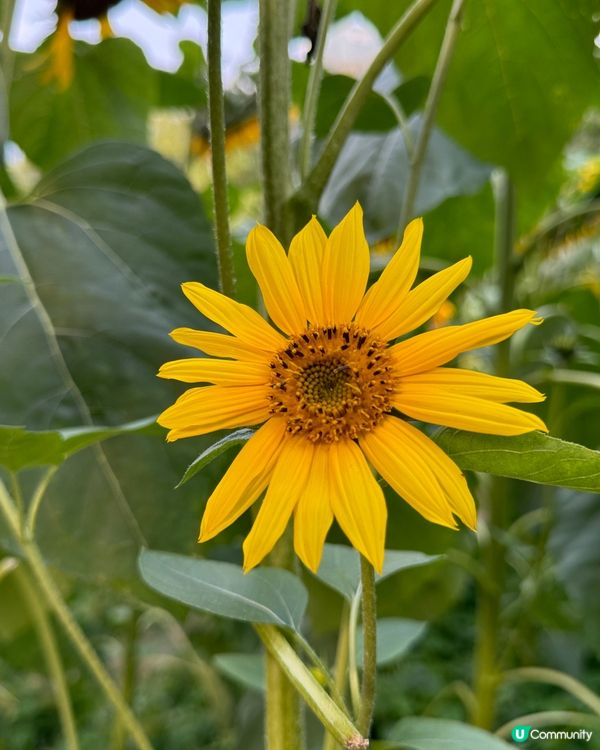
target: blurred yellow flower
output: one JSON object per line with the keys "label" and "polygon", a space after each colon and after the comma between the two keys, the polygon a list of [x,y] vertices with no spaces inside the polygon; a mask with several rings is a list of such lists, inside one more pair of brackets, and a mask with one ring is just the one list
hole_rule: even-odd
{"label": "blurred yellow flower", "polygon": [[233,335],[179,328],[171,333],[176,342],[199,349],[211,357],[181,359],[162,365],[158,376],[190,383],[210,383],[187,391],[157,419],[169,430],[168,441],[246,425],[262,425],[241,450],[210,497],[201,524],[200,541],[208,540],[230,525],[267,490],[254,524],[244,543],[244,566],[247,571],[260,563],[277,542],[294,514],[294,550],[313,572],[320,562],[324,541],[334,517],[354,546],[380,571],[383,563],[387,511],[382,489],[372,472],[372,466],[400,496],[429,521],[457,529],[455,515],[472,529],[477,522],[474,502],[461,471],[436,444],[407,420],[411,419],[484,433],[514,435],[547,428],[538,417],[505,404],[509,402],[538,402],[545,397],[525,382],[442,366],[462,352],[502,341],[527,324],[539,322],[532,310],[518,310],[467,324],[431,330],[394,344],[389,342],[412,331],[435,315],[472,268],[469,257],[434,275],[411,290],[418,269],[423,223],[417,218],[406,229],[403,242],[378,279],[366,292],[370,263],[360,207],[357,203],[327,238],[315,217],[293,238],[288,255],[267,227],[258,225],[247,238],[247,261],[259,284],[269,316],[279,331],[252,309],[196,282],[182,284],[184,293],[198,310]]}

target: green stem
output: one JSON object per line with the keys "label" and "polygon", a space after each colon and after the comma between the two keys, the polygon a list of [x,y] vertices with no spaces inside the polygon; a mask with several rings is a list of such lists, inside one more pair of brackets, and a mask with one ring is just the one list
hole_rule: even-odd
{"label": "green stem", "polygon": [[[347,683],[347,677],[349,646],[349,615],[350,609],[348,603],[344,602],[340,620],[340,627],[338,635],[334,668],[334,681],[336,692],[340,697],[344,706]],[[326,732],[323,744],[323,750],[334,750],[339,746],[335,739],[330,733]]]}
{"label": "green stem", "polygon": [[[267,651],[278,665],[281,672],[301,695],[323,725],[343,747],[350,747],[360,750],[368,747],[368,741],[363,738],[351,721],[314,678],[305,664],[298,656],[286,638],[274,625],[254,624],[255,629]],[[294,736],[290,735],[282,746],[286,750],[293,747]],[[267,719],[269,719],[269,707],[267,707]],[[269,676],[267,670],[267,690]]]}
{"label": "green stem", "polygon": [[235,296],[235,280],[234,263],[230,237],[225,150],[225,125],[224,98],[221,71],[221,0],[208,0],[208,96],[210,127],[212,173],[215,227],[218,263],[221,291],[231,297]]}
{"label": "green stem", "polygon": [[315,206],[330,176],[341,150],[347,139],[358,115],[365,104],[375,81],[385,66],[396,53],[401,45],[438,0],[415,0],[391,30],[378,53],[360,81],[356,82],[339,112],[323,147],[311,171],[291,200],[296,214],[296,224],[303,223]]}
{"label": "green stem", "polygon": [[[477,698],[476,709],[472,717],[474,724],[490,731],[494,724],[497,690],[501,679],[498,654],[500,636],[501,594],[505,577],[504,546],[498,538],[498,531],[506,528],[512,486],[510,480],[500,477],[492,477],[489,496],[482,499],[482,512],[488,514],[489,538],[482,540],[482,562],[486,572],[485,578],[497,584],[492,588],[479,585],[476,631],[474,690]],[[500,298],[499,313],[512,308],[514,283],[514,266],[513,257],[515,222],[515,210],[514,193],[510,179],[504,171],[497,175],[495,196],[496,206],[496,260],[499,276]],[[499,375],[506,376],[510,368],[510,345],[508,341],[500,343],[496,350],[496,370]]]}
{"label": "green stem", "polygon": [[360,608],[362,593],[362,582],[358,587],[351,604],[348,617],[348,662],[350,694],[353,711],[355,716],[359,714],[361,700],[360,699],[360,685],[357,660],[356,656],[357,652],[357,635],[358,619]]}
{"label": "green stem", "polygon": [[314,61],[310,69],[303,110],[302,125],[302,138],[300,146],[300,170],[301,178],[305,179],[310,169],[312,141],[316,118],[318,101],[322,78],[323,68],[323,58],[327,33],[335,12],[336,0],[324,0],[319,25],[315,57]]}
{"label": "green stem", "polygon": [[524,667],[505,672],[502,677],[503,682],[524,681],[556,685],[568,692],[589,708],[600,717],[600,697],[578,680],[569,675],[559,671],[540,667]]}
{"label": "green stem", "polygon": [[79,743],[70,695],[64,669],[59,650],[53,630],[45,609],[40,602],[39,595],[29,575],[23,567],[19,566],[13,573],[21,594],[29,610],[46,663],[58,711],[65,743],[67,750],[79,750]]}
{"label": "green stem", "polygon": [[123,723],[139,750],[152,750],[152,747],[141,726],[129,707],[125,702],[120,692],[69,610],[59,590],[47,570],[41,554],[35,542],[20,535],[21,524],[15,507],[3,484],[0,481],[0,509],[6,520],[9,528],[20,545],[25,559],[31,571],[34,580],[42,595],[60,623],[72,644],[95,678],[110,702],[119,715]]}
{"label": "green stem", "polygon": [[565,711],[543,711],[518,717],[503,725],[495,731],[495,735],[501,738],[510,737],[512,730],[515,726],[526,725],[531,725],[537,728],[556,725],[565,725],[579,727],[588,726],[597,731],[600,729],[600,722],[595,716],[584,713]]}
{"label": "green stem", "polygon": [[27,539],[33,539],[35,534],[35,528],[37,515],[47,488],[51,480],[58,468],[57,466],[51,466],[45,471],[37,485],[32,497],[28,510],[25,523],[24,534]]}
{"label": "green stem", "polygon": [[259,80],[259,108],[261,128],[261,154],[265,220],[267,225],[285,245],[291,238],[291,228],[287,217],[286,204],[289,187],[289,116],[290,90],[290,65],[288,51],[291,5],[289,0],[259,0],[259,47],[260,57]]}
{"label": "green stem", "polygon": [[454,0],[451,8],[438,58],[426,102],[415,147],[412,154],[408,178],[404,194],[397,235],[397,242],[401,241],[405,227],[412,215],[426,153],[441,94],[443,89],[459,32],[461,19],[465,0]]}
{"label": "green stem", "polygon": [[376,628],[377,624],[376,605],[375,575],[373,567],[368,560],[361,555],[362,609],[363,639],[363,667],[360,710],[358,717],[357,726],[361,734],[365,737],[369,736],[373,717],[375,701],[377,668],[376,664],[377,648],[377,635]]}
{"label": "green stem", "polygon": [[[137,665],[137,656],[138,612],[133,608],[129,615],[125,637],[122,673],[122,693],[124,701],[130,706],[132,703],[134,694]],[[113,728],[111,750],[124,750],[126,737],[125,728],[121,720],[120,716],[116,713]]]}

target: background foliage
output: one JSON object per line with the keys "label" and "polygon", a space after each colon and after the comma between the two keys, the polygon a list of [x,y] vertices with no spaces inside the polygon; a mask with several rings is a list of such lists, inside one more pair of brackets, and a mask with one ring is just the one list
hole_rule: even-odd
{"label": "background foliage", "polygon": [[[75,42],[75,78],[66,90],[44,77],[51,41],[35,52],[14,54],[4,45],[3,152],[9,140],[23,151],[21,160],[2,162],[2,183],[9,205],[0,218],[0,423],[0,474],[8,484],[15,473],[29,498],[44,466],[58,466],[37,518],[36,539],[81,624],[132,703],[156,748],[257,749],[262,746],[261,710],[263,679],[257,638],[243,621],[254,617],[200,597],[196,602],[151,578],[200,564],[184,554],[238,564],[247,517],[200,549],[195,544],[197,524],[206,498],[238,445],[235,440],[174,491],[188,465],[216,439],[195,439],[167,446],[152,417],[173,400],[179,387],[154,377],[161,362],[186,355],[166,334],[176,326],[209,327],[179,294],[179,283],[193,279],[218,286],[210,208],[204,52],[195,43],[183,43],[184,62],[175,74],[154,70],[130,40],[112,37],[96,45]],[[466,471],[481,505],[482,526],[501,548],[506,565],[497,595],[501,671],[533,666],[556,670],[600,691],[599,587],[600,383],[600,93],[592,0],[469,1],[424,166],[414,212],[425,216],[423,276],[471,253],[474,273],[447,313],[454,323],[497,311],[500,293],[494,253],[494,175],[502,167],[515,185],[517,242],[511,289],[514,306],[534,307],[547,319],[543,326],[514,339],[510,375],[525,378],[549,396],[539,410],[554,435],[586,448],[528,435],[510,442],[446,431],[435,437]],[[389,492],[388,547],[399,554],[394,571],[378,584],[381,653],[374,737],[431,750],[453,735],[462,748],[500,749],[502,741],[465,724],[472,717],[476,608],[486,574],[485,550],[469,532],[454,533],[429,525]],[[415,139],[451,3],[440,0],[399,51],[358,118],[319,201],[319,213],[329,227],[360,199],[369,240],[375,245],[374,276],[392,251],[410,162],[406,147]],[[17,574],[18,547],[0,523],[0,750],[64,747],[47,676]],[[260,303],[241,249],[247,229],[261,217],[254,76],[245,72],[227,94],[229,191],[240,296],[253,305]],[[340,614],[356,587],[347,548],[331,546],[318,578],[307,574],[283,591],[296,615],[288,622],[273,602],[272,616],[310,637],[331,664]],[[84,748],[125,747],[109,710],[66,642],[59,636]],[[581,697],[547,679],[503,681],[491,732],[519,715],[547,710],[582,711]],[[318,139],[325,138],[354,81],[333,68],[325,77],[315,125]],[[359,11],[385,36],[409,2],[339,2],[335,18]],[[297,145],[307,78],[306,65],[294,62],[292,133]],[[503,522],[489,516],[488,498],[495,481],[478,471],[504,475]],[[463,354],[464,367],[493,370],[491,352]],[[136,560],[144,546],[144,579],[180,603],[161,597],[142,581]],[[248,577],[241,582],[263,607],[263,587]],[[299,3],[294,35],[300,36],[305,4]],[[309,726],[309,747],[320,742],[317,724]],[[198,568],[213,581],[216,569]],[[239,584],[225,578],[223,592]],[[336,529],[329,541],[344,543]]]}

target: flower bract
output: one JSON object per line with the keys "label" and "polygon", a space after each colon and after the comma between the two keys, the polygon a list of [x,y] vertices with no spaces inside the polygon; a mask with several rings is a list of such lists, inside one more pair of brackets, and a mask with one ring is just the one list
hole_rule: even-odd
{"label": "flower bract", "polygon": [[313,572],[320,563],[324,541],[334,518],[355,548],[380,571],[383,564],[387,509],[378,474],[426,520],[457,529],[457,518],[473,530],[476,525],[475,505],[464,476],[452,460],[413,421],[496,435],[515,435],[547,428],[537,416],[510,406],[509,402],[538,402],[544,395],[522,381],[446,366],[460,353],[502,341],[527,324],[540,322],[533,310],[521,309],[462,325],[445,326],[406,337],[433,317],[471,270],[471,258],[465,258],[412,288],[418,271],[423,224],[419,218],[408,224],[402,243],[376,282],[367,289],[370,261],[360,207],[357,203],[327,237],[315,217],[293,238],[288,254],[268,228],[258,225],[247,238],[247,260],[260,288],[272,326],[256,311],[196,282],[184,283],[183,292],[198,310],[229,333],[220,333],[180,328],[171,333],[176,342],[201,350],[207,356],[170,361],[161,367],[159,376],[202,385],[189,389],[159,416],[159,423],[169,429],[168,441],[235,427],[258,425],[209,498],[201,523],[200,542],[210,539],[232,523],[262,496],[260,509],[244,544],[244,569],[257,566],[275,545],[293,515],[295,551]]}

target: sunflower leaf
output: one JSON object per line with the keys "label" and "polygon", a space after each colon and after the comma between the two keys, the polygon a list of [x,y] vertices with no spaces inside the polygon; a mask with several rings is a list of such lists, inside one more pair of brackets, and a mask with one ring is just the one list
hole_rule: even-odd
{"label": "sunflower leaf", "polygon": [[95,443],[124,434],[138,432],[151,433],[157,430],[155,416],[114,427],[81,427],[44,431],[29,431],[22,427],[0,425],[0,466],[4,466],[12,471],[18,471],[29,467],[51,465],[59,465],[71,455]]}
{"label": "sunflower leaf", "polygon": [[445,428],[434,438],[438,445],[463,469],[483,472],[543,484],[560,486],[585,491],[600,492],[600,452],[581,445],[568,442],[537,432],[511,437],[485,435]]}
{"label": "sunflower leaf", "polygon": [[233,680],[243,687],[261,692],[265,690],[264,658],[262,654],[258,653],[254,654],[250,653],[225,653],[221,654],[216,654],[213,659],[213,663],[221,673]]}
{"label": "sunflower leaf", "polygon": [[185,605],[225,617],[248,622],[276,624],[299,632],[308,597],[305,587],[299,579],[291,573],[282,569],[262,567],[245,574],[241,567],[227,562],[194,558],[168,553],[142,549],[138,561],[139,569],[145,582],[158,592]]}
{"label": "sunflower leaf", "polygon": [[202,469],[227,450],[231,448],[247,442],[254,433],[253,429],[244,428],[231,433],[213,444],[207,448],[188,466],[176,488],[180,487],[186,483]]}
{"label": "sunflower leaf", "polygon": [[444,719],[415,717],[407,717],[396,724],[389,733],[388,739],[400,742],[396,747],[414,750],[507,750],[509,745],[497,737],[482,730],[457,721]]}
{"label": "sunflower leaf", "polygon": [[[330,544],[325,544],[321,564],[315,575],[328,586],[339,592],[342,596],[351,601],[355,595],[360,583],[360,568],[359,555],[355,549],[344,545]],[[401,570],[428,564],[440,559],[439,555],[428,555],[420,551],[385,550],[384,566],[382,573],[376,575],[376,584]]]}
{"label": "sunflower leaf", "polygon": [[[377,665],[383,665],[391,663],[401,657],[421,635],[427,626],[426,622],[401,618],[382,618],[377,621]],[[357,655],[357,663],[361,664],[363,660],[363,630],[362,626],[357,629],[356,651]]]}

